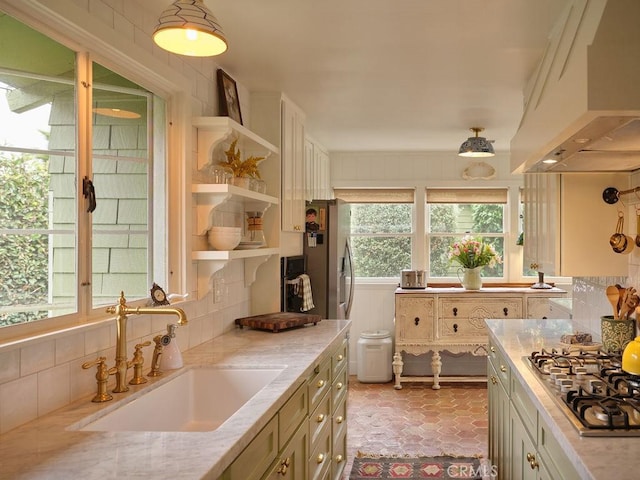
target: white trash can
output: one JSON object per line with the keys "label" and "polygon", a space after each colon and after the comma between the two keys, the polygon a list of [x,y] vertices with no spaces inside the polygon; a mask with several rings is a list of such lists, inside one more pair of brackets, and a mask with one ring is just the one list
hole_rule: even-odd
{"label": "white trash can", "polygon": [[385,330],[379,330],[377,331],[366,331],[361,333],[357,343],[357,380],[363,383],[385,383],[392,380],[392,339],[389,331]]}

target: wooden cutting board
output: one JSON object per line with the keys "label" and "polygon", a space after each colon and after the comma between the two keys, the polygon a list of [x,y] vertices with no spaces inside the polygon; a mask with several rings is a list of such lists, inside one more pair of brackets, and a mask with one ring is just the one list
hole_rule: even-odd
{"label": "wooden cutting board", "polygon": [[235,319],[235,324],[241,328],[245,326],[257,329],[268,330],[276,333],[282,330],[298,327],[313,323],[315,325],[322,320],[320,315],[289,312],[278,312]]}

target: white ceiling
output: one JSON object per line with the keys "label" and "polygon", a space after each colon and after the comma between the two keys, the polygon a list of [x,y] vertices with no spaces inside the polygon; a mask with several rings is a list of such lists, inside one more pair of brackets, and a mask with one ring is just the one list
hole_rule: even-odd
{"label": "white ceiling", "polygon": [[482,126],[497,151],[507,151],[521,118],[524,86],[542,56],[550,29],[569,0],[204,0],[221,24],[230,44],[229,50],[215,60],[224,70],[250,90],[282,91],[305,111],[307,131],[330,151],[366,150],[457,150],[461,142],[470,135],[469,127]]}

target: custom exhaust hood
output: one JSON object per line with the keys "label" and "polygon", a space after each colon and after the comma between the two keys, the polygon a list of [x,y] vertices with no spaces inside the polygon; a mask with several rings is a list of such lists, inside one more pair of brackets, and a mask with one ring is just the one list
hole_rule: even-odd
{"label": "custom exhaust hood", "polygon": [[511,142],[511,171],[515,173],[560,172],[631,172],[640,169],[640,30],[637,25],[640,14],[640,0],[572,0],[549,37],[549,42],[543,59],[528,85],[523,116],[518,130]]}

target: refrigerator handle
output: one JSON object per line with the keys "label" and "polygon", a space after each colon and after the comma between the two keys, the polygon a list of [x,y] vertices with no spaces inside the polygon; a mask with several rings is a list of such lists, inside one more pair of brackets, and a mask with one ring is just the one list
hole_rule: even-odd
{"label": "refrigerator handle", "polygon": [[349,271],[349,276],[350,280],[348,304],[345,310],[345,318],[349,319],[351,310],[353,303],[354,290],[355,286],[354,275],[354,267],[352,254],[348,239],[347,239],[346,243],[345,254],[348,260],[347,260]]}

